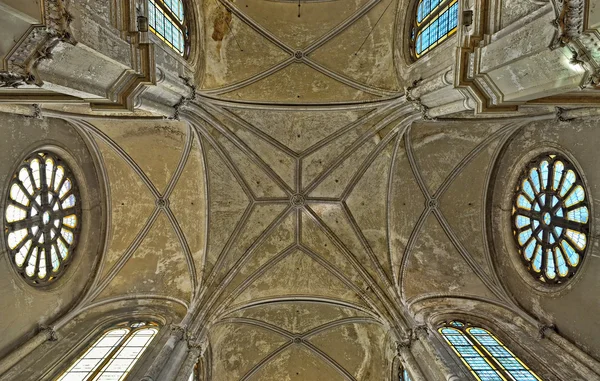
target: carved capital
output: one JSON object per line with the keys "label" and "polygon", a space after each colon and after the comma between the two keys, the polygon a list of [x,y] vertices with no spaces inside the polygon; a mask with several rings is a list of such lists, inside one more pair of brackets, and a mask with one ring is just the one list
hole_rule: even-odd
{"label": "carved capital", "polygon": [[557,30],[554,38],[550,46],[551,50],[564,46],[583,33],[585,0],[552,0],[556,14],[556,18],[553,23]]}
{"label": "carved capital", "polygon": [[542,339],[546,338],[548,333],[551,332],[557,332],[557,328],[556,325],[552,324],[543,324],[539,326],[539,338]]}
{"label": "carved capital", "polygon": [[55,332],[54,327],[50,326],[42,325],[39,330],[40,333],[43,333],[47,335],[47,340],[50,341],[57,341],[58,339],[58,335],[56,331]]}
{"label": "carved capital", "polygon": [[35,78],[31,75],[23,75],[11,72],[0,72],[0,88],[17,88],[24,85],[30,85],[35,83]]}
{"label": "carved capital", "polygon": [[175,336],[178,340],[183,340],[186,335],[187,331],[185,327],[178,325],[172,324],[170,327],[171,333],[170,331],[171,336]]}

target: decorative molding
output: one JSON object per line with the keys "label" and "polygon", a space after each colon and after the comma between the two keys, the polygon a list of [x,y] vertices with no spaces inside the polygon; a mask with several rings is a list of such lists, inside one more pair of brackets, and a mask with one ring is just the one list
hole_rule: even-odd
{"label": "decorative molding", "polygon": [[551,0],[556,14],[556,18],[553,22],[553,24],[557,29],[554,37],[550,45],[551,50],[564,46],[581,36],[583,32],[584,22],[585,0]]}
{"label": "decorative molding", "polygon": [[184,326],[179,325],[175,324],[171,324],[170,327],[170,335],[175,337],[180,341],[184,339],[186,337],[187,333],[187,328]]}
{"label": "decorative molding", "polygon": [[35,84],[35,78],[32,74],[27,75],[19,74],[11,72],[0,72],[0,88],[17,88],[21,86],[27,85],[31,85]]}

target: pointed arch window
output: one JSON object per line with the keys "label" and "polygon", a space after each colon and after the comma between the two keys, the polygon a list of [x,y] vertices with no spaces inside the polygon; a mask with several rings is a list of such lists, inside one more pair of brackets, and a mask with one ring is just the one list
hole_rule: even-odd
{"label": "pointed arch window", "polygon": [[188,40],[185,15],[185,10],[183,0],[148,0],[148,19],[150,30],[169,46],[181,55],[184,55]]}
{"label": "pointed arch window", "polygon": [[477,380],[482,381],[542,381],[539,377],[532,371],[499,340],[487,330],[457,321],[453,321],[439,329],[439,331],[447,343]]}
{"label": "pointed arch window", "polygon": [[456,32],[458,24],[458,0],[419,0],[413,21],[411,40],[412,51],[415,58],[419,58],[434,48]]}
{"label": "pointed arch window", "polygon": [[121,324],[108,330],[69,367],[56,381],[98,381],[102,380],[121,381],[125,379],[137,361],[142,355],[158,332],[159,328],[157,324],[145,322],[135,322],[133,323]]}
{"label": "pointed arch window", "polygon": [[401,369],[401,370],[399,373],[399,381],[412,381],[407,370],[405,369]]}

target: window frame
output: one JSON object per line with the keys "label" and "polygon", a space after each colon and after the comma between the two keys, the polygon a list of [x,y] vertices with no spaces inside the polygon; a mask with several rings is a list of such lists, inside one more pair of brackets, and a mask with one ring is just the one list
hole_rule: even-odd
{"label": "window frame", "polygon": [[[67,358],[63,358],[68,366],[58,372],[51,380],[57,381],[68,374],[85,355],[99,343],[101,339],[110,332],[122,329],[128,329],[129,333],[125,334],[118,344],[106,354],[94,369],[90,375],[86,376],[85,380],[90,380],[99,375],[132,337],[139,331],[147,329],[156,329],[155,333],[142,351],[140,356],[134,360],[126,374],[124,380],[134,373],[133,371],[147,353],[148,353],[152,343],[159,338],[162,325],[154,320],[140,319],[135,319],[113,324],[97,331],[90,335],[86,338],[87,344],[82,346],[78,346],[73,352],[75,356]],[[134,327],[133,324],[143,324],[138,327]]]}
{"label": "window frame", "polygon": [[[414,5],[409,29],[408,31],[409,41],[409,47],[411,58],[415,61],[426,55],[454,35],[458,30],[459,23],[460,1],[456,0],[442,0],[436,5],[434,9],[429,12],[420,22],[418,19],[419,7],[425,0],[417,0]],[[445,12],[450,12],[450,8],[456,4],[457,8],[456,26],[450,30],[443,36],[431,44],[420,53],[417,53],[417,43],[419,35],[430,26],[438,18]]]}
{"label": "window frame", "polygon": [[[462,354],[458,350],[450,341],[442,331],[445,329],[452,329],[461,333],[462,337],[466,339],[483,360],[494,370],[496,370],[500,378],[504,381],[513,381],[516,379],[510,375],[510,371],[505,368],[501,363],[489,350],[486,346],[481,344],[474,334],[468,332],[473,329],[479,329],[484,331],[491,337],[503,348],[526,370],[538,381],[543,381],[539,374],[530,367],[518,356],[497,336],[491,331],[481,325],[475,325],[462,320],[455,319],[440,324],[437,330],[445,347],[449,351],[461,366],[461,370],[465,371],[465,374],[469,374],[474,380],[481,381],[480,377],[464,359]],[[455,323],[463,325],[461,326],[454,325]]]}
{"label": "window frame", "polygon": [[[190,40],[190,29],[188,24],[190,19],[188,5],[186,0],[180,0],[183,8],[183,22],[174,13],[164,2],[166,0],[144,0],[147,11],[148,23],[148,31],[179,56],[185,59],[189,58],[191,45]],[[154,3],[156,8],[160,8],[161,12],[168,17],[171,22],[178,28],[181,30],[183,39],[183,51],[180,52],[178,48],[174,47],[172,43],[167,40],[166,36],[161,35],[150,23],[150,2]]]}

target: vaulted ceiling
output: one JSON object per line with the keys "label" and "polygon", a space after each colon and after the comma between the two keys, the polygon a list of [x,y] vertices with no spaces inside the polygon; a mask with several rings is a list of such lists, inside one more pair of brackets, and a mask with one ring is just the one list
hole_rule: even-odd
{"label": "vaulted ceiling", "polygon": [[410,123],[417,118],[411,106],[387,102],[374,107],[368,104],[340,109],[309,105],[307,109],[206,104],[185,115],[191,123],[162,121],[132,122],[97,121],[76,123],[82,132],[93,137],[103,161],[110,186],[111,220],[109,239],[99,276],[84,305],[95,305],[123,299],[147,298],[173,301],[193,310],[192,326],[207,335],[211,346],[213,380],[379,380],[389,378],[395,343],[412,320],[411,316],[436,298],[469,298],[511,305],[493,272],[482,221],[488,172],[503,139],[518,126],[488,123],[485,129],[473,123]]}
{"label": "vaulted ceiling", "polygon": [[300,0],[252,0],[228,1],[211,0],[203,2],[205,71],[200,84],[200,94],[208,97],[259,102],[294,103],[317,103],[347,101],[367,101],[397,97],[401,88],[398,82],[394,61],[394,44],[398,2],[394,0]]}

